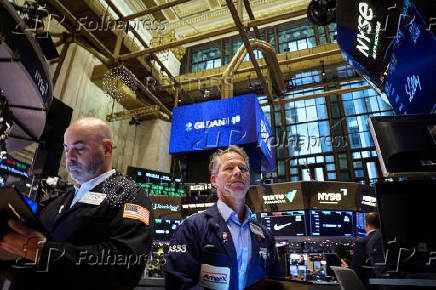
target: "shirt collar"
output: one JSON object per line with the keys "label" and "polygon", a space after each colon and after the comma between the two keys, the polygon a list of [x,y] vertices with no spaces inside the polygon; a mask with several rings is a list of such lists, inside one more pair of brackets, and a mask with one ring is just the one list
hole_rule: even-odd
{"label": "shirt collar", "polygon": [[371,232],[376,231],[378,229],[374,229],[369,231],[368,231],[366,235],[368,236]]}
{"label": "shirt collar", "polygon": [[117,171],[115,169],[111,169],[113,170],[101,174],[93,179],[89,180],[81,185],[80,187],[77,187],[75,184],[74,187],[76,190],[76,192],[81,189],[86,188],[89,190],[93,188],[105,180]]}
{"label": "shirt collar", "polygon": [[[219,199],[217,203],[218,210],[221,215],[226,222],[230,219],[239,220],[236,212],[232,209],[225,203],[221,200]],[[251,215],[252,213],[250,209],[247,205],[243,205],[245,206],[245,215],[243,224],[250,221],[251,219]]]}

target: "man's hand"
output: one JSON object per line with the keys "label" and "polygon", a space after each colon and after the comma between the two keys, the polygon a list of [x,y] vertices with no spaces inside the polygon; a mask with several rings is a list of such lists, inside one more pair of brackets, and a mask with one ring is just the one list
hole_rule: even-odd
{"label": "man's hand", "polygon": [[39,232],[33,229],[26,226],[19,221],[10,219],[8,222],[8,226],[13,230],[6,234],[0,242],[0,247],[9,252],[33,261],[38,262],[41,255],[42,249],[46,241],[46,237]]}
{"label": "man's hand", "polygon": [[341,267],[348,267],[348,265],[346,261],[342,259],[341,260]]}

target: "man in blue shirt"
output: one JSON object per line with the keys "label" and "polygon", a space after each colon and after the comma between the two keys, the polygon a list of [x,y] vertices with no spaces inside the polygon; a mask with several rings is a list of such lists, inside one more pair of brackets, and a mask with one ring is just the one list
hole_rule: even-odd
{"label": "man in blue shirt", "polygon": [[201,289],[205,288],[214,289],[243,289],[266,276],[281,276],[280,268],[277,257],[274,240],[270,232],[250,218],[252,213],[245,203],[245,197],[249,187],[250,178],[248,157],[242,148],[235,146],[230,146],[223,150],[219,150],[211,156],[209,167],[211,182],[217,191],[219,201],[210,208],[185,220],[176,231],[171,241],[166,266],[166,289]]}

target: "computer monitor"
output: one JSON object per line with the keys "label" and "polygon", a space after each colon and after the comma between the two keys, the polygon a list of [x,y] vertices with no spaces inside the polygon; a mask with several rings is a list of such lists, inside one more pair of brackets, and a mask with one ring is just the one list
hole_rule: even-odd
{"label": "computer monitor", "polygon": [[291,236],[306,236],[306,230],[305,213],[303,209],[298,211],[287,211],[281,212],[261,213],[261,223],[266,226],[266,228],[272,231],[273,236],[279,237],[282,236],[286,237]]}
{"label": "computer monitor", "polygon": [[155,232],[154,241],[166,242],[170,241],[178,225],[181,224],[182,220],[172,219],[155,219]]}
{"label": "computer monitor", "polygon": [[403,115],[409,114],[430,113],[434,112],[436,108],[436,84],[434,77],[436,70],[436,37],[436,25],[434,25],[434,11],[436,11],[436,1],[417,0],[399,1],[360,1],[336,0],[337,12],[336,16],[337,30],[337,42],[341,49],[342,54],[377,91],[385,93],[395,113]]}
{"label": "computer monitor", "polygon": [[363,237],[366,235],[365,226],[365,217],[367,213],[356,212],[356,237]]}
{"label": "computer monitor", "polygon": [[370,117],[369,122],[370,132],[375,144],[377,153],[380,163],[383,176],[388,177],[427,175],[436,175],[436,114],[425,114],[421,115],[390,116],[378,117]]}
{"label": "computer monitor", "polygon": [[257,222],[258,222],[258,215],[255,213],[251,213],[251,219]]}
{"label": "computer monitor", "polygon": [[304,254],[292,253],[289,256],[289,261],[291,265],[305,265],[305,256]]}
{"label": "computer monitor", "polygon": [[290,268],[290,273],[291,275],[296,277],[297,275],[298,277],[298,270],[297,265],[292,265],[291,263]]}
{"label": "computer monitor", "polygon": [[388,182],[376,184],[378,205],[381,227],[386,254],[386,261],[388,269],[393,271],[425,273],[425,272],[436,273],[436,237],[433,224],[435,217],[436,193],[435,195],[436,181],[432,180],[426,181]]}
{"label": "computer monitor", "polygon": [[353,227],[353,211],[341,211],[319,210],[310,210],[310,235],[315,236],[345,237],[352,237],[354,232]]}

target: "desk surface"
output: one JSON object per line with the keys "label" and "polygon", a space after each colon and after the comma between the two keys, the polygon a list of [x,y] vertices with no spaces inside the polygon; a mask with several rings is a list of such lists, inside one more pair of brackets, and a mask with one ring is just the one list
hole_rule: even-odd
{"label": "desk surface", "polygon": [[406,286],[415,286],[432,287],[436,287],[436,280],[428,279],[410,279],[390,278],[373,278],[368,280],[371,285],[385,285]]}
{"label": "desk surface", "polygon": [[311,282],[315,285],[339,285],[339,282],[335,281],[330,282],[324,281],[309,281]]}

